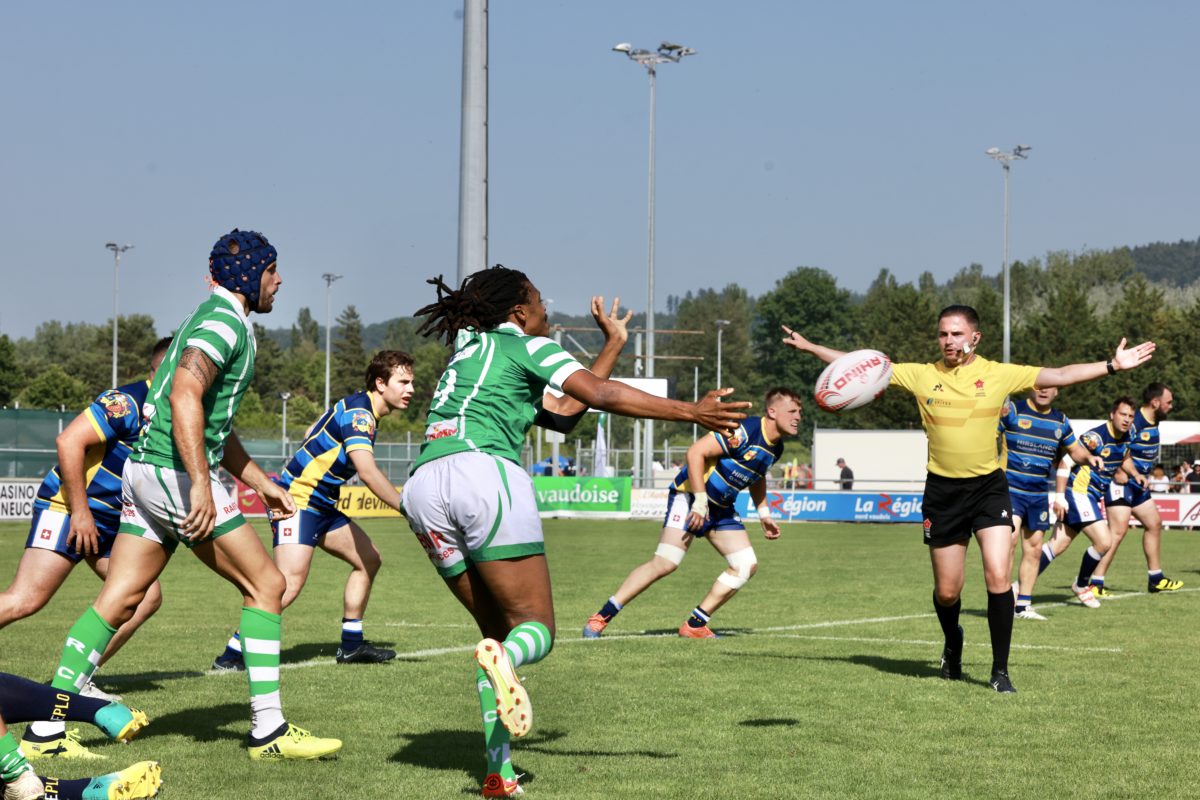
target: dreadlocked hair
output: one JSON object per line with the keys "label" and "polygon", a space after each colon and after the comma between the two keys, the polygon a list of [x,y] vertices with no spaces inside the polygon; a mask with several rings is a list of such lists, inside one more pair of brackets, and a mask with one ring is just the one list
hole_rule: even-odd
{"label": "dreadlocked hair", "polygon": [[499,265],[468,275],[458,290],[451,289],[444,281],[444,276],[428,279],[427,283],[436,286],[438,296],[436,301],[419,309],[414,316],[427,317],[417,330],[418,334],[442,339],[448,345],[452,345],[459,330],[470,327],[479,330],[488,330],[506,321],[514,306],[528,301],[530,282],[525,273]]}

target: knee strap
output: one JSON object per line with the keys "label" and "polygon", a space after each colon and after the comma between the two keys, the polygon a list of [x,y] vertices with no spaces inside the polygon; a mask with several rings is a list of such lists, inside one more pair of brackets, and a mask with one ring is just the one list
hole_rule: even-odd
{"label": "knee strap", "polygon": [[718,577],[718,581],[732,589],[737,590],[743,587],[752,576],[757,560],[753,547],[748,547],[725,556],[727,561],[736,574],[731,574],[723,571]]}
{"label": "knee strap", "polygon": [[677,546],[665,543],[661,543],[656,548],[655,555],[664,558],[677,566],[681,563],[685,556],[687,551]]}

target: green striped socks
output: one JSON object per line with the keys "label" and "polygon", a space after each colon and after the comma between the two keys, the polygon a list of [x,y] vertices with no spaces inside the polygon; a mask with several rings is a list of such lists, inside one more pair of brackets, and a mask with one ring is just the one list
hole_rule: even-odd
{"label": "green striped socks", "polygon": [[78,693],[95,671],[104,652],[117,630],[110,625],[97,613],[93,607],[89,607],[69,631],[60,662],[51,684],[56,689]]}
{"label": "green striped socks", "polygon": [[249,682],[252,716],[252,737],[262,738],[280,728],[284,723],[281,705],[279,672],[281,629],[281,616],[253,608],[242,607],[240,623],[240,633],[243,657]]}
{"label": "green striped socks", "polygon": [[[0,740],[0,782],[9,783],[16,779],[29,768],[28,762],[11,733],[6,733]],[[495,703],[493,694],[492,705],[493,721],[495,717]],[[503,726],[494,725],[504,731]],[[505,751],[507,756],[507,745],[505,745]],[[489,738],[489,748],[491,747]]]}
{"label": "green striped socks", "polygon": [[524,664],[536,663],[545,657],[553,647],[552,637],[547,627],[540,622],[528,621],[515,626],[504,641],[503,645],[514,669]]}
{"label": "green striped socks", "polygon": [[483,724],[487,763],[487,774],[498,774],[503,778],[510,780],[515,778],[515,772],[510,760],[510,733],[498,719],[495,692],[483,669],[477,667],[476,686],[479,697]]}

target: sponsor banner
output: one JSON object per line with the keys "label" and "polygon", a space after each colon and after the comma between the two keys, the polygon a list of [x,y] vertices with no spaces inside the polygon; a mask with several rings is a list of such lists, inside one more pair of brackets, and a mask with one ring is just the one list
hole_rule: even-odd
{"label": "sponsor banner", "polygon": [[9,520],[22,520],[29,521],[32,517],[32,508],[41,480],[6,480],[0,482],[0,519]]}
{"label": "sponsor banner", "polygon": [[[1200,495],[1184,494],[1159,494],[1155,493],[1152,497],[1162,519],[1164,526],[1173,527],[1200,527]],[[1138,524],[1136,517],[1131,517],[1132,524]]]}
{"label": "sponsor banner", "polygon": [[[341,513],[352,518],[386,517],[399,518],[400,514],[384,503],[366,486],[342,486],[337,507]],[[239,510],[247,517],[267,517],[267,508],[255,491],[240,481],[236,481]]]}
{"label": "sponsor banner", "polygon": [[341,486],[337,508],[343,514],[352,518],[399,518],[400,514],[381,500],[368,488],[364,486]]}
{"label": "sponsor banner", "polygon": [[649,518],[664,519],[666,514],[666,506],[668,490],[664,489],[634,489],[631,505],[631,517],[636,518]]}
{"label": "sponsor banner", "polygon": [[620,478],[598,477],[538,477],[532,478],[539,514],[546,516],[568,516],[602,514],[628,515],[631,510],[631,480],[627,477]]}
{"label": "sponsor banner", "polygon": [[235,478],[236,485],[236,493],[238,501],[238,508],[245,517],[267,517],[267,510],[265,505],[254,490]]}
{"label": "sponsor banner", "polygon": [[[844,492],[768,491],[766,499],[777,521],[833,521],[922,523],[922,495],[918,493],[884,492]],[[735,504],[736,512],[745,520],[757,520],[757,513],[751,504],[748,492],[741,492]]]}

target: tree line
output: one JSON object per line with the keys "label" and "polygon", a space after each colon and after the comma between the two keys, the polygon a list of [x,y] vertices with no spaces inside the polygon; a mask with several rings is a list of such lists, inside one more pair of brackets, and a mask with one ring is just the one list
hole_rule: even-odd
{"label": "tree line", "polygon": [[[668,378],[674,396],[685,400],[716,386],[716,319],[729,320],[722,334],[722,384],[738,388],[737,397],[755,400],[775,384],[793,387],[807,398],[824,364],[780,346],[783,323],[819,343],[846,350],[870,347],[887,353],[895,362],[937,360],[936,328],[937,311],[953,302],[973,305],[981,316],[981,356],[1001,358],[1003,302],[999,277],[974,264],[940,285],[929,272],[908,284],[882,269],[863,295],[839,287],[835,276],[818,267],[797,267],[778,279],[772,290],[753,298],[739,285],[699,289],[668,298],[667,313],[658,315],[656,376]],[[1192,378],[1200,373],[1200,291],[1148,280],[1128,249],[1059,253],[1011,266],[1012,361],[1049,366],[1108,359],[1122,336],[1134,344],[1152,338],[1160,348],[1147,368],[1063,390],[1058,404],[1070,417],[1103,418],[1116,395],[1139,396],[1147,381],[1163,381],[1175,391],[1175,418],[1195,418],[1200,411],[1200,389]],[[0,405],[78,410],[110,384],[111,329],[105,325],[44,322],[32,338],[14,341],[0,335]],[[306,307],[289,328],[269,330],[255,324],[258,347],[255,377],[236,421],[244,436],[279,436],[282,392],[290,392],[288,420],[293,439],[322,412],[325,374],[325,332]],[[385,438],[420,432],[433,388],[450,354],[443,345],[416,335],[417,321],[407,317],[365,327],[354,305],[339,315],[331,335],[330,381],[332,399],[360,390],[371,353],[382,348],[406,350],[416,358],[416,394],[410,408],[383,421],[380,433]],[[811,426],[854,428],[908,428],[920,425],[911,397],[895,390],[867,407],[842,416],[825,413],[806,402],[805,442],[811,438]],[[149,350],[156,338],[154,320],[141,314],[120,318],[120,383],[145,375]],[[590,317],[554,314],[551,323],[579,328],[563,344],[587,362],[579,347],[597,353],[601,340]],[[691,426],[665,424],[657,428],[677,446],[690,440]],[[632,337],[616,374],[635,375]],[[617,442],[627,442],[632,423],[616,418],[613,432]],[[589,423],[576,431],[589,442],[596,429]],[[639,314],[630,325],[643,325]]]}

